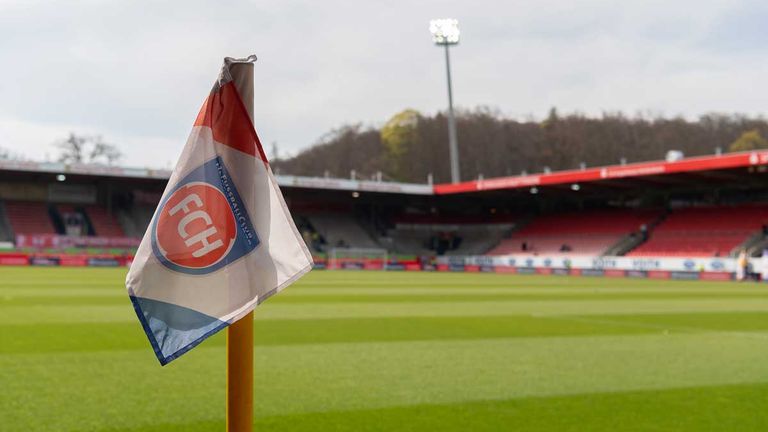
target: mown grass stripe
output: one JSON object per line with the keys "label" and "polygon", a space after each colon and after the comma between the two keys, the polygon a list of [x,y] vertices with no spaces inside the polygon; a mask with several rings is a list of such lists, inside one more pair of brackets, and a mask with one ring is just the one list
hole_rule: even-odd
{"label": "mown grass stripe", "polygon": [[[316,304],[331,303],[335,304],[352,303],[429,303],[438,300],[442,302],[457,302],[542,301],[563,301],[586,302],[604,300],[622,302],[634,300],[696,300],[700,299],[713,300],[721,299],[738,300],[760,299],[768,301],[768,293],[733,294],[729,293],[629,293],[592,293],[548,295],[508,292],[501,294],[487,294],[479,293],[467,294],[437,293],[433,295],[414,294],[410,295],[385,295],[365,294],[343,295],[308,295],[296,294],[280,296],[270,300],[275,304]],[[5,307],[60,305],[114,305],[125,304],[128,295],[115,296],[93,295],[69,296],[47,295],[49,296],[0,296],[0,310]]]}
{"label": "mown grass stripe", "polygon": [[[255,430],[262,432],[276,431],[313,432],[324,430],[343,432],[411,431],[418,432],[430,430],[450,431],[560,431],[564,432],[601,431],[662,431],[677,432],[682,430],[763,431],[768,423],[768,384],[698,387],[664,390],[589,394],[568,396],[443,404],[425,404],[377,409],[325,412],[255,418]],[[192,432],[224,429],[224,419],[191,423],[161,423],[126,429],[105,428],[98,432]]]}
{"label": "mown grass stripe", "polygon": [[[571,323],[567,325],[551,319],[526,316],[504,316],[500,317],[431,317],[304,320],[262,320],[255,323],[254,335],[256,346],[332,343],[438,340],[463,340],[496,338],[566,336],[652,333],[661,331],[630,326],[617,326],[613,324],[585,323]],[[27,353],[107,351],[112,350],[147,348],[148,343],[138,323],[100,323],[96,324],[37,324],[5,326],[0,336],[0,354]],[[218,335],[203,343],[207,345],[224,345],[224,338]]]}
{"label": "mown grass stripe", "polygon": [[[531,338],[462,341],[330,344],[256,347],[256,417],[373,409],[430,404],[459,404],[479,400],[500,400],[668,389],[683,387],[767,383],[768,364],[762,361],[768,353],[768,344],[755,344],[752,340],[721,334],[680,334],[673,335]],[[160,421],[179,423],[220,419],[223,412],[224,348],[201,347],[168,367],[160,369],[149,350],[47,355],[0,355],[0,386],[0,417],[17,430],[94,430],[105,427],[138,428]],[[580,412],[586,417],[603,415],[589,410]]]}
{"label": "mown grass stripe", "polygon": [[[255,322],[255,345],[260,346],[369,342],[460,340],[536,337],[659,334],[686,332],[768,332],[768,313],[699,313],[695,314],[616,315],[609,318],[599,315],[531,317],[521,315],[472,317],[418,317],[300,320],[260,320]],[[38,324],[5,326],[0,338],[0,354],[29,353],[102,351],[147,348],[147,341],[137,323],[78,324]],[[207,340],[205,345],[218,346],[225,342],[220,335]]]}
{"label": "mown grass stripe", "polygon": [[[697,314],[741,312],[746,314],[768,312],[768,300],[758,299],[732,299],[722,300],[705,298],[689,300],[636,300],[624,302],[607,300],[579,301],[485,301],[444,302],[340,303],[279,303],[271,299],[256,310],[255,317],[257,321],[308,319],[320,320],[329,319],[420,317],[471,317],[525,315],[530,316],[612,315],[693,313]],[[128,299],[121,299],[118,305],[49,305],[9,306],[0,309],[0,325],[33,324],[65,324],[111,322],[136,323],[135,314],[123,304]]]}

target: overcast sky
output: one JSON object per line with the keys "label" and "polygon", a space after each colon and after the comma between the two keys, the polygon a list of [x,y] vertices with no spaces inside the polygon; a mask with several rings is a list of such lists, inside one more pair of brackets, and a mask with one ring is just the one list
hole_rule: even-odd
{"label": "overcast sky", "polygon": [[429,114],[444,109],[447,102],[442,52],[431,43],[427,21],[437,17],[458,18],[462,33],[461,45],[452,50],[455,102],[460,107],[490,106],[513,118],[544,117],[550,107],[596,115],[605,111],[644,112],[693,118],[711,111],[763,115],[766,111],[768,63],[768,1],[576,1],[572,0],[356,1],[51,1],[0,1],[0,146],[36,160],[56,157],[52,143],[69,133],[100,134],[125,152],[124,165],[166,167],[175,162],[197,112],[218,73],[223,57],[257,54],[255,90],[255,126],[269,153],[272,142],[277,142],[281,153],[294,153],[313,144],[324,133],[347,122],[377,125],[408,106]]}

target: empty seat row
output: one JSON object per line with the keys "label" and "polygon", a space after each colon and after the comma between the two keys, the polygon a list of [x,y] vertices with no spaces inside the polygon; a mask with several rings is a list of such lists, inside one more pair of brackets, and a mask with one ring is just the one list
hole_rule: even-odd
{"label": "empty seat row", "polygon": [[[4,201],[5,214],[9,225],[14,234],[57,234],[49,210],[49,204],[44,202],[10,201]],[[88,216],[97,236],[110,237],[124,237],[124,232],[119,222],[115,216],[107,212],[104,208],[94,205],[85,206],[79,211],[75,206],[67,204],[58,204],[55,209],[62,215],[77,213],[84,211]]]}
{"label": "empty seat row", "polygon": [[56,232],[51,220],[48,210],[48,205],[43,202],[5,201],[4,205],[8,222],[14,234],[53,234]]}
{"label": "empty seat row", "polygon": [[624,237],[640,230],[643,225],[648,226],[662,214],[660,210],[608,209],[554,214],[537,218],[509,238],[503,240],[488,253],[492,255],[520,254],[577,255],[600,255]]}
{"label": "empty seat row", "polygon": [[635,256],[727,256],[752,235],[762,229],[768,222],[768,205],[744,205],[742,206],[722,206],[692,207],[673,211],[652,231],[648,240],[627,255]]}

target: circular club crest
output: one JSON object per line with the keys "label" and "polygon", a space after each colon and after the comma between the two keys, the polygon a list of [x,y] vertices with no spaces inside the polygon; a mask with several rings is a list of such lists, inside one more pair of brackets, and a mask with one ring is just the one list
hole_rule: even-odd
{"label": "circular club crest", "polygon": [[227,255],[236,240],[236,222],[231,208],[224,194],[211,184],[200,182],[191,182],[173,192],[160,210],[154,232],[158,252],[171,264],[190,269],[204,269],[217,263]]}

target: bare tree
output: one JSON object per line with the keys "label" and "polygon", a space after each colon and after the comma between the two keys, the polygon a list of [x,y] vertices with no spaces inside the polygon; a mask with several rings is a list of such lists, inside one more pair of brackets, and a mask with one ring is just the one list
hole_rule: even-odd
{"label": "bare tree", "polygon": [[89,162],[96,162],[102,159],[105,160],[108,165],[112,165],[122,158],[122,153],[115,145],[104,142],[101,136],[92,137],[91,143],[92,142],[91,150],[89,154]]}
{"label": "bare tree", "polygon": [[59,148],[61,152],[58,158],[59,162],[70,163],[97,163],[112,165],[122,158],[122,152],[113,144],[106,143],[101,136],[87,136],[70,133],[67,138],[56,143],[55,146]]}
{"label": "bare tree", "polygon": [[83,136],[79,136],[71,132],[67,138],[54,144],[62,151],[58,159],[60,162],[69,163],[84,163],[84,149],[87,142],[87,138]]}

